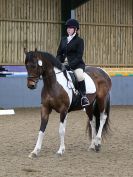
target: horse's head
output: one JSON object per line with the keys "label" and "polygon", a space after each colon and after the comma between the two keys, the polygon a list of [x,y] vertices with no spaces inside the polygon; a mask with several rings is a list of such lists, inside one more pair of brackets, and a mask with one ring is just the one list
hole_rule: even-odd
{"label": "horse's head", "polygon": [[37,83],[39,79],[42,74],[43,70],[43,63],[41,57],[37,51],[37,49],[35,49],[35,51],[26,52],[28,51],[24,48],[24,51],[26,55],[25,61],[25,65],[27,70],[28,75],[27,78],[27,87],[31,89],[35,89],[37,85]]}

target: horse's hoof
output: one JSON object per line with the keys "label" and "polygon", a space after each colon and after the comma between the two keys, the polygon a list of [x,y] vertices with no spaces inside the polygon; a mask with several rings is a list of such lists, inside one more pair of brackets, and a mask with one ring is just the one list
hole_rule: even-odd
{"label": "horse's hoof", "polygon": [[63,154],[64,153],[58,153],[57,151],[56,155],[57,153],[57,156],[61,157]]}
{"label": "horse's hoof", "polygon": [[56,154],[59,156],[61,156],[65,153],[63,152],[59,152],[59,150]]}
{"label": "horse's hoof", "polygon": [[62,156],[64,154],[65,150],[66,149],[64,149],[57,151],[57,153],[56,154],[60,156]]}
{"label": "horse's hoof", "polygon": [[100,151],[101,147],[101,145],[99,144],[97,145],[95,145],[95,151],[98,152]]}
{"label": "horse's hoof", "polygon": [[95,146],[91,145],[90,145],[88,149],[88,151],[95,151]]}
{"label": "horse's hoof", "polygon": [[31,152],[28,157],[31,158],[37,158],[38,157],[37,154],[36,154],[33,152]]}

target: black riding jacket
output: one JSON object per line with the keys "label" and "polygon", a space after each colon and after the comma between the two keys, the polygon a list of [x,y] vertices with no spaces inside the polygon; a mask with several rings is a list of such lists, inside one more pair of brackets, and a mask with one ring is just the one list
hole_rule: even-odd
{"label": "black riding jacket", "polygon": [[56,57],[63,63],[66,57],[67,57],[68,61],[68,63],[71,69],[76,70],[74,69],[80,68],[84,69],[85,68],[85,64],[82,58],[83,56],[84,47],[84,43],[83,39],[78,36],[78,34],[76,34],[71,41],[67,44],[67,37],[63,37],[61,40],[59,47],[57,51],[57,55]]}

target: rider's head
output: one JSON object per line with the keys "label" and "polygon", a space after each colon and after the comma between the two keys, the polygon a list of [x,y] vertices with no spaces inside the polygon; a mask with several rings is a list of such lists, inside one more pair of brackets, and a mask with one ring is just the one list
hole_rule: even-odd
{"label": "rider's head", "polygon": [[65,25],[67,29],[67,33],[70,35],[72,35],[79,30],[79,22],[77,20],[73,19],[68,19],[70,20],[67,20]]}

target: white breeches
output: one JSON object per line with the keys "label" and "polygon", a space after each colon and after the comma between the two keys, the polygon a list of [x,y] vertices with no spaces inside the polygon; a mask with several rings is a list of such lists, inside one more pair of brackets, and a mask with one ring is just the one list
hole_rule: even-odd
{"label": "white breeches", "polygon": [[84,80],[84,73],[83,69],[79,68],[75,70],[74,69],[74,74],[75,72],[76,77],[79,82]]}

